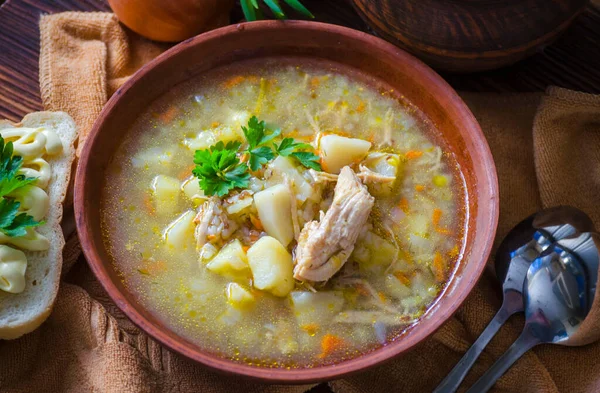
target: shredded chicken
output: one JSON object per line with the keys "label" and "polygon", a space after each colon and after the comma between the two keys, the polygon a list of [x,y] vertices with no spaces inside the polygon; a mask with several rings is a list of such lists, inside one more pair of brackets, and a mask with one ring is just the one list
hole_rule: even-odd
{"label": "shredded chicken", "polygon": [[198,212],[194,220],[197,225],[195,231],[195,236],[197,243],[197,248],[202,249],[204,245],[208,242],[214,243],[219,240],[228,240],[238,227],[235,221],[230,220],[223,208],[222,203],[218,197],[212,197],[198,208]]}
{"label": "shredded chicken", "polygon": [[313,116],[311,114],[308,109],[305,109],[305,113],[308,121],[311,127],[312,127],[316,134],[319,134],[321,131],[317,120],[315,120]]}
{"label": "shredded chicken", "polygon": [[360,171],[357,175],[363,182],[368,183],[387,183],[392,182],[397,178],[394,176],[389,176],[383,175],[370,169],[361,163],[359,166]]}
{"label": "shredded chicken", "polygon": [[[361,163],[359,166],[360,171],[356,174],[359,179],[365,183],[386,183],[393,182],[396,178],[393,176],[386,176],[373,171]],[[318,172],[312,169],[309,169],[309,173],[315,183],[328,182],[338,182],[338,175],[328,173],[324,172]]]}
{"label": "shredded chicken", "polygon": [[333,202],[326,214],[321,214],[321,222],[313,221],[306,224],[300,234],[296,251],[296,265],[294,269],[294,277],[299,280],[316,281],[326,281],[334,275],[345,263],[354,249],[355,242],[368,218],[374,203],[374,199],[350,167],[345,166],[341,171],[335,189]]}
{"label": "shredded chicken", "polygon": [[328,182],[337,182],[338,178],[338,175],[325,172],[316,171],[313,169],[309,169],[308,172],[311,177],[315,183]]}
{"label": "shredded chicken", "polygon": [[296,195],[294,191],[294,182],[286,175],[284,175],[284,182],[287,188],[290,195],[291,207],[291,212],[292,222],[294,234],[294,240],[298,241],[300,230],[298,216],[297,202]]}

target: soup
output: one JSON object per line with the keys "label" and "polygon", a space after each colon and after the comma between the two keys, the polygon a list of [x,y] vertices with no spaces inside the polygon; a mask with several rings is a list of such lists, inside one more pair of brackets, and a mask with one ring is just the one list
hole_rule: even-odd
{"label": "soup", "polygon": [[417,110],[382,83],[332,64],[273,59],[226,66],[179,86],[152,104],[135,122],[114,155],[106,175],[101,216],[105,240],[124,283],[167,326],[209,352],[247,364],[270,367],[313,367],[349,359],[398,339],[425,314],[444,288],[462,251],[464,230],[464,187],[456,162],[436,140],[438,133]]}

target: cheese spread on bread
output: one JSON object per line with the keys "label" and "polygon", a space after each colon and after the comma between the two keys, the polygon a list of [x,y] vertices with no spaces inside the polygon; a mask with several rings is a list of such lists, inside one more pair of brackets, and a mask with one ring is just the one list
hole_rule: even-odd
{"label": "cheese spread on bread", "polygon": [[[38,179],[33,183],[17,189],[6,195],[20,203],[19,213],[25,213],[37,221],[42,221],[50,209],[50,201],[47,190],[52,174],[51,166],[46,160],[46,156],[54,156],[62,153],[64,149],[63,143],[56,133],[43,127],[36,128],[20,127],[4,128],[0,134],[4,139],[5,143],[12,142],[13,146],[13,155],[23,157],[23,164],[17,174]],[[25,275],[27,267],[27,257],[21,250],[30,251],[46,251],[49,247],[49,240],[31,227],[24,236],[9,236],[0,232],[0,290],[12,293],[21,293],[25,288]]]}

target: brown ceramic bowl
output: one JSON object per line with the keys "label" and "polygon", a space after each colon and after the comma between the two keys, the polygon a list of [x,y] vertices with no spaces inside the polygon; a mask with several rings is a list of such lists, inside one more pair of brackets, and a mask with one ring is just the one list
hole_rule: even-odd
{"label": "brown ceramic bowl", "polygon": [[[368,368],[405,353],[429,336],[452,316],[472,290],[484,268],[494,239],[498,215],[498,193],[496,171],[489,148],[477,122],[468,108],[452,88],[430,68],[398,48],[378,38],[343,27],[311,22],[287,21],[264,21],[230,26],[209,32],[181,43],[139,70],[107,103],[95,124],[81,155],[75,182],[75,213],[81,244],[92,270],[116,304],[135,324],[169,348],[216,370],[270,382],[295,383],[329,380]],[[293,56],[315,59],[325,59],[355,68],[363,73],[384,80],[420,109],[441,130],[446,147],[454,152],[462,169],[468,194],[466,246],[464,254],[444,293],[421,321],[392,343],[354,359],[337,364],[307,369],[277,369],[259,368],[234,362],[204,351],[196,345],[165,327],[158,316],[152,314],[138,303],[136,296],[125,287],[117,275],[102,238],[99,209],[105,170],[113,152],[136,117],[149,103],[177,84],[209,69],[241,60],[266,56]]]}

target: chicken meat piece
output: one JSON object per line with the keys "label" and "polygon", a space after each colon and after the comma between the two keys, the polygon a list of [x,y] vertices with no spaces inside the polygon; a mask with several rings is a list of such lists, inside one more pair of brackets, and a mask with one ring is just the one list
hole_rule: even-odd
{"label": "chicken meat piece", "polygon": [[319,222],[315,221],[308,222],[301,231],[298,242],[294,272],[294,278],[304,281],[326,281],[339,271],[351,254],[357,239],[367,221],[374,203],[374,199],[351,168],[346,165],[341,171],[336,184],[332,205],[324,215],[322,214]]}
{"label": "chicken meat piece", "polygon": [[198,212],[194,220],[197,225],[195,231],[195,236],[197,243],[197,248],[201,250],[206,243],[216,243],[220,241],[225,241],[230,238],[233,233],[238,229],[238,225],[228,217],[223,207],[220,199],[216,197],[212,197],[198,208]]}
{"label": "chicken meat piece", "polygon": [[[392,182],[396,180],[396,176],[391,176],[383,175],[372,170],[360,163],[359,167],[360,171],[356,174],[359,179],[364,183],[388,183]],[[332,174],[324,172],[318,172],[312,169],[309,169],[309,173],[314,183],[322,183],[337,182],[339,175]]]}

